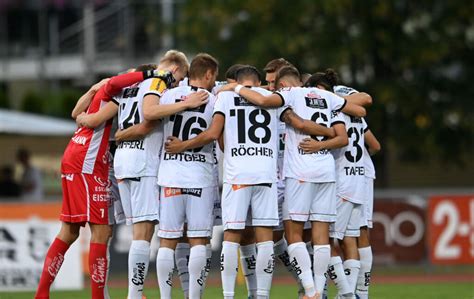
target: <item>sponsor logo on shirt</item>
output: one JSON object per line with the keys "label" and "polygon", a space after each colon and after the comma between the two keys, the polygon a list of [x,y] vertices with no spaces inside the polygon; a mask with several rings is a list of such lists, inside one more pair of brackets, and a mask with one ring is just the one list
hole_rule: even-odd
{"label": "sponsor logo on shirt", "polygon": [[[189,108],[183,111],[192,112],[204,113],[207,104],[204,104],[200,106],[195,108]],[[188,96],[181,96],[181,98],[179,99],[175,99],[175,103],[177,103],[182,102],[187,100]]]}
{"label": "sponsor logo on shirt", "polygon": [[132,88],[126,88],[123,93],[123,98],[133,98],[137,96],[138,94],[139,89],[138,87],[134,87]]}
{"label": "sponsor logo on shirt", "polygon": [[351,123],[358,123],[362,124],[362,119],[360,117],[350,116],[350,119]]}
{"label": "sponsor logo on shirt", "polygon": [[61,178],[64,178],[69,181],[73,181],[74,175],[75,174],[63,174],[62,173]]}
{"label": "sponsor logo on shirt", "polygon": [[87,137],[83,136],[74,136],[73,138],[72,136],[72,141],[77,144],[81,145],[85,145],[87,141]]}
{"label": "sponsor logo on shirt", "polygon": [[165,197],[169,197],[181,195],[189,195],[197,197],[201,197],[202,193],[202,188],[173,188],[167,187],[164,189]]}
{"label": "sponsor logo on shirt", "polygon": [[327,109],[328,107],[327,101],[319,95],[314,93],[310,93],[305,96],[305,98],[306,106],[315,109]]}

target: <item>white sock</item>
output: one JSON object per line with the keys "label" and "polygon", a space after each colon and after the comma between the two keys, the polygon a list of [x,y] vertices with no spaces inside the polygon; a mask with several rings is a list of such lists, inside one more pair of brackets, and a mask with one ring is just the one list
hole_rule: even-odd
{"label": "white sock", "polygon": [[249,244],[251,245],[240,246],[240,262],[242,267],[242,271],[244,275],[248,292],[248,298],[256,298],[257,287],[256,264],[257,257],[256,244]]}
{"label": "white sock", "polygon": [[357,287],[356,292],[360,299],[368,299],[368,292],[370,284],[371,278],[371,271],[373,258],[372,251],[370,246],[362,248],[359,248],[360,264],[360,269],[358,278],[357,283]]}
{"label": "white sock", "polygon": [[299,278],[290,261],[290,257],[288,253],[288,246],[287,241],[283,238],[274,244],[274,253],[277,258],[281,261],[287,270],[293,277],[298,284],[299,286],[299,293],[304,294],[304,289]]}
{"label": "white sock", "polygon": [[189,275],[188,266],[190,251],[190,247],[189,243],[178,243],[174,252],[176,264],[178,275],[180,281],[181,287],[186,298],[190,297],[189,296]]}
{"label": "white sock", "polygon": [[314,251],[313,246],[311,241],[307,242],[306,241],[306,246],[308,253],[309,254],[311,263],[310,262],[311,268],[311,270],[314,277],[314,268],[313,270],[314,262]]}
{"label": "white sock", "polygon": [[272,241],[263,242],[257,243],[257,258],[256,265],[257,287],[257,299],[265,299],[269,298],[269,294],[271,287],[272,280],[274,269],[274,262],[275,264],[274,255],[274,242]]}
{"label": "white sock", "polygon": [[344,295],[352,292],[348,283],[344,270],[341,257],[339,256],[335,256],[330,258],[330,261],[327,273],[328,273],[329,278],[333,281],[338,291],[339,296],[340,295]]}
{"label": "white sock", "polygon": [[174,250],[166,247],[161,247],[158,251],[156,262],[158,282],[159,286],[161,299],[171,299],[172,282],[174,266]]}
{"label": "white sock", "polygon": [[227,241],[223,241],[221,256],[221,278],[224,298],[234,298],[235,282],[238,270],[238,249],[240,245],[237,243]]}
{"label": "white sock", "polygon": [[349,286],[350,286],[352,292],[355,293],[359,271],[360,271],[360,267],[361,265],[359,260],[351,259],[347,260],[345,260],[343,264]]}
{"label": "white sock", "polygon": [[323,294],[326,281],[325,273],[327,271],[330,259],[330,248],[329,244],[327,245],[313,245],[314,255],[313,269],[314,275],[315,289],[318,294]]}
{"label": "white sock", "polygon": [[206,249],[205,245],[197,245],[190,248],[189,269],[189,299],[200,299],[201,294],[201,290],[204,284],[204,280],[206,263]]}
{"label": "white sock", "polygon": [[206,285],[207,279],[209,275],[211,267],[212,249],[212,248],[211,244],[206,244],[206,264],[204,276],[204,281],[203,285],[201,289],[201,297],[203,296],[204,290]]}
{"label": "white sock", "polygon": [[137,298],[141,299],[143,292],[145,279],[147,275],[150,256],[150,242],[143,240],[133,240],[130,247],[128,261],[128,298],[133,299]]}
{"label": "white sock", "polygon": [[305,243],[301,242],[297,242],[289,245],[288,248],[288,252],[290,256],[290,260],[292,265],[300,279],[305,291],[306,296],[311,297],[315,296],[316,292],[315,290],[313,277],[311,272],[310,259],[308,252],[306,248]]}

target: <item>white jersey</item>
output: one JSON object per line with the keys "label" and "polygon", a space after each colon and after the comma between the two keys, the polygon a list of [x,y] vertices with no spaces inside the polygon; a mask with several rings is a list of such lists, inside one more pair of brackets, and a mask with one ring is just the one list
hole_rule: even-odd
{"label": "white jersey", "polygon": [[[299,148],[299,144],[303,139],[311,137],[287,125],[286,129],[283,173],[284,177],[297,179],[302,181],[319,183],[335,181],[335,166],[333,157],[328,150],[322,150],[318,152],[310,154],[305,153]],[[346,102],[344,99],[330,92],[316,88],[292,87],[294,88],[286,88],[277,92],[284,100],[285,105],[280,111],[280,117],[287,109],[291,109],[298,115],[304,119],[312,120],[321,125],[328,127],[332,126],[333,111],[337,111],[342,110]],[[327,137],[321,136],[311,136],[320,141],[327,139]]]}
{"label": "white jersey", "polygon": [[[119,143],[115,154],[114,165],[115,175],[117,179],[141,177],[146,176],[157,176],[159,164],[159,159],[162,147],[163,137],[161,125],[155,128],[143,139],[128,141],[123,141]],[[166,88],[165,82],[158,78],[152,78],[123,89],[121,96],[116,98],[119,105],[118,120],[118,125],[121,131],[133,125],[144,122],[143,111],[143,98],[149,94],[154,94],[161,97]]]}
{"label": "white jersey", "polygon": [[285,135],[286,125],[283,121],[279,121],[278,126],[278,158],[277,163],[278,177],[278,181],[277,186],[279,191],[284,190],[285,186],[285,183],[283,175],[284,154],[285,144]]}
{"label": "white jersey", "polygon": [[[225,118],[224,143],[224,172],[223,179],[224,183],[233,184],[250,184],[273,183],[277,182],[277,159],[278,151],[277,147],[278,139],[277,132],[278,128],[277,109],[264,109],[249,103],[246,99],[231,91],[218,93],[218,98],[215,106],[214,113],[222,114]],[[264,95],[270,94],[270,92],[261,88],[251,88]]]}
{"label": "white jersey", "polygon": [[[365,176],[369,178],[375,179],[375,168],[369,153],[365,147],[364,145],[363,152],[363,157],[365,172]],[[358,91],[350,87],[345,86],[341,85],[336,85],[333,89],[336,94],[340,96],[345,96],[353,94],[358,92]],[[364,129],[364,134],[368,129],[368,127],[366,121],[362,118]]]}
{"label": "white jersey", "polygon": [[[162,186],[178,188],[200,188],[216,186],[215,171],[214,143],[211,142],[203,147],[189,150],[178,154],[171,154],[166,152],[163,145],[158,177],[158,184]],[[170,116],[163,119],[163,133],[165,139],[170,136],[174,136],[182,140],[189,140],[208,128],[212,120],[215,97],[207,91],[209,95],[207,104],[201,106],[193,109],[188,109],[179,113]],[[160,100],[160,105],[171,104],[186,100],[187,96],[194,92],[204,90],[191,86],[182,86],[167,91]]]}
{"label": "white jersey", "polygon": [[350,116],[339,111],[334,118],[333,124],[340,122],[344,124],[346,128],[349,140],[348,145],[331,151],[335,159],[336,165],[336,195],[353,203],[360,204],[365,202],[365,173],[363,157],[364,145],[364,132],[362,119],[359,117]]}

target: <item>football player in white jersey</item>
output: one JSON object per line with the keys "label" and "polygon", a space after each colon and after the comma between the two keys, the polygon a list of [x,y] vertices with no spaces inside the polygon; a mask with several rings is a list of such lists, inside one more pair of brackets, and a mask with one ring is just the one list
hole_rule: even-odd
{"label": "football player in white jersey", "polygon": [[[365,218],[368,202],[367,192],[366,163],[363,157],[366,151],[364,140],[366,125],[364,118],[351,117],[340,112],[335,118],[345,123],[350,142],[346,147],[332,152],[336,159],[338,204],[337,209],[337,219],[331,230],[331,237],[342,241],[345,261],[343,270],[342,261],[334,247],[328,274],[334,281],[341,297],[353,297],[348,292],[355,293],[356,285],[361,278],[359,271],[361,267],[359,260],[360,250],[357,249],[360,232],[359,227],[368,225]],[[322,73],[316,73],[308,80],[307,85],[316,86],[321,89],[330,90],[341,96],[345,96],[358,93],[356,90],[345,86],[337,85],[339,81],[338,76],[331,68]],[[370,280],[370,268],[369,273],[364,275],[363,284],[366,285],[366,275]],[[362,249],[363,257],[367,249]]]}
{"label": "football player in white jersey", "polygon": [[[114,166],[115,174],[118,180],[121,199],[128,225],[133,225],[133,239],[129,253],[129,298],[141,298],[143,293],[143,285],[147,274],[150,251],[150,242],[154,231],[154,227],[159,219],[159,190],[156,184],[162,140],[162,132],[160,126],[155,126],[144,138],[119,143],[115,157]],[[124,129],[134,124],[149,122],[146,117],[149,112],[146,103],[158,99],[168,87],[162,80],[149,79],[144,81],[140,84],[129,87],[122,92],[122,96],[118,99],[119,111],[119,128]],[[172,72],[175,79],[175,85],[184,77],[188,69],[188,62],[183,53],[173,50],[166,53],[158,65],[158,69]],[[185,104],[180,103],[163,106],[166,113],[173,113],[202,104],[204,100],[200,97],[193,97],[194,101],[190,101]]]}
{"label": "football player in white jersey", "polygon": [[[264,96],[241,86],[230,84],[227,88],[234,88],[239,94],[255,104],[263,106],[275,107],[284,104],[285,108],[281,110],[280,117],[287,125],[286,132],[285,159],[283,172],[286,179],[284,214],[285,224],[285,231],[289,245],[288,250],[304,287],[307,297],[316,298],[321,294],[325,283],[325,274],[330,256],[329,239],[328,235],[329,223],[335,221],[335,176],[334,161],[328,150],[348,144],[344,126],[335,125],[336,137],[327,140],[322,134],[310,134],[321,140],[319,153],[311,155],[306,155],[298,144],[308,135],[300,134],[307,122],[302,122],[295,112],[302,117],[310,119],[309,123],[318,122],[329,128],[332,110],[342,110],[360,116],[365,115],[365,109],[352,103],[353,97],[348,97],[350,102],[331,93],[314,88],[310,89],[301,88],[300,73],[293,67],[283,67],[277,75],[276,87],[287,87],[272,95]],[[314,271],[314,280],[311,273],[309,256],[302,238],[303,224],[309,219],[313,224],[313,239],[315,256]]]}
{"label": "football player in white jersey", "polygon": [[[179,238],[183,236],[186,222],[187,235],[191,247],[189,258],[189,298],[200,298],[207,259],[206,254],[206,244],[211,235],[213,220],[212,215],[216,189],[216,182],[214,172],[214,164],[213,143],[196,149],[177,154],[172,154],[162,151],[158,177],[158,184],[161,188],[160,205],[160,227],[158,235],[161,239],[157,260],[157,271],[161,298],[171,298],[171,278],[173,274],[175,250]],[[163,119],[163,136],[173,136],[186,140],[195,136],[208,128],[211,123],[215,100],[214,96],[209,92],[214,86],[218,70],[218,63],[213,57],[207,54],[198,54],[191,63],[189,74],[189,85],[171,89],[160,98],[160,105],[171,104],[186,101],[188,96],[197,91],[202,90],[209,94],[207,104],[171,115]]]}
{"label": "football player in white jersey", "polygon": [[[283,219],[283,206],[285,186],[284,176],[282,176],[283,170],[283,162],[285,142],[285,123],[280,120],[278,130],[279,141],[278,148],[278,162],[277,166],[278,172],[278,180],[277,184],[279,217],[279,225],[274,228],[273,236],[275,256],[280,260],[299,285],[298,297],[304,296],[304,289],[292,264],[288,252],[288,245],[283,233],[284,232]],[[274,83],[278,72],[283,66],[292,66],[292,64],[283,58],[278,58],[268,62],[264,68],[265,74],[265,78],[268,84],[267,89],[272,92],[276,91]],[[304,242],[311,244],[311,226],[309,220],[305,225]],[[312,246],[308,246],[309,255],[312,256]]]}

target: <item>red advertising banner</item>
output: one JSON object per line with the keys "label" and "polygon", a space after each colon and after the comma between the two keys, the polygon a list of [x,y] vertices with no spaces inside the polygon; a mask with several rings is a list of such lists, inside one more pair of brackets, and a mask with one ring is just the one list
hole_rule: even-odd
{"label": "red advertising banner", "polygon": [[425,214],[425,210],[416,205],[412,204],[405,199],[381,199],[377,198],[374,203],[373,228],[370,233],[370,237],[374,256],[374,262],[378,264],[412,263],[417,262],[421,262],[426,259],[426,248],[425,235],[426,229]]}
{"label": "red advertising banner", "polygon": [[428,212],[428,233],[430,252],[429,251],[430,259],[433,264],[451,265],[456,264],[474,264],[474,195],[468,195],[464,196],[434,196],[429,199]]}

